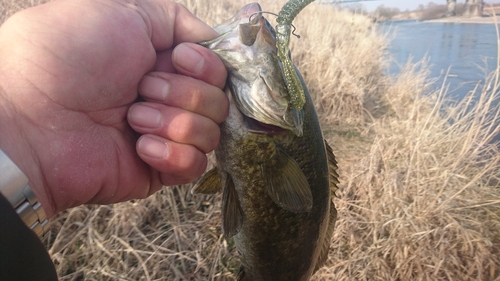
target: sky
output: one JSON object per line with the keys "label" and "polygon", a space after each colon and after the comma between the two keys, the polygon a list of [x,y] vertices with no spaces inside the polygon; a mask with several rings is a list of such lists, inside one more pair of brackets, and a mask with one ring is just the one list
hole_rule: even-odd
{"label": "sky", "polygon": [[[427,6],[428,2],[433,2],[437,4],[446,4],[446,0],[377,0],[375,1],[361,1],[362,5],[364,6],[366,10],[371,11],[375,10],[378,6],[383,5],[386,7],[398,8],[402,11],[409,10],[416,10],[420,4]],[[485,0],[484,3],[500,3],[500,0]],[[457,0],[457,3],[465,3],[465,0]]]}

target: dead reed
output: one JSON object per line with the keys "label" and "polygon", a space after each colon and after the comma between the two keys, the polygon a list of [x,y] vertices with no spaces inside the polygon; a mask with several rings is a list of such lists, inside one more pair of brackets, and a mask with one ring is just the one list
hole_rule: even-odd
{"label": "dead reed", "polygon": [[337,202],[340,220],[333,240],[330,267],[323,268],[318,275],[318,279],[339,280],[496,280],[500,275],[499,247],[500,205],[498,146],[490,143],[493,136],[498,134],[498,82],[491,76],[483,89],[470,94],[468,98],[458,104],[446,106],[443,91],[425,95],[425,72],[416,72],[414,66],[408,66],[403,72],[387,89],[385,97],[390,111],[384,116],[373,121],[367,134],[373,136],[368,153],[344,166],[342,186]]}
{"label": "dead reed", "polygon": [[[426,64],[407,64],[398,77],[384,77],[382,73],[387,36],[377,32],[373,23],[363,16],[336,10],[327,5],[313,4],[303,11],[294,22],[302,39],[293,39],[292,54],[314,97],[326,137],[338,156],[341,182],[336,203],[339,216],[327,264],[314,276],[313,280],[500,280],[500,161],[498,147],[490,141],[499,132],[499,68],[461,102],[453,105],[446,101],[446,87],[437,92],[430,92]],[[190,196],[189,186],[167,187],[149,198],[107,206],[81,206],[58,215],[52,222],[52,232],[46,243],[62,280],[233,280],[239,265],[238,257],[231,240],[225,242],[220,229],[220,196]],[[199,17],[213,25],[231,16],[248,1],[220,1],[183,0],[183,4]],[[4,2],[3,17],[17,9],[37,3],[28,3]],[[277,12],[283,1],[261,1],[264,10]]]}

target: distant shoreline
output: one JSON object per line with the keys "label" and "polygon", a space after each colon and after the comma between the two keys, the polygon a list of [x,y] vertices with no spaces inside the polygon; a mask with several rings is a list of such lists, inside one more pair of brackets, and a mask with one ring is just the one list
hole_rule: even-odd
{"label": "distant shoreline", "polygon": [[[454,16],[456,17],[439,18],[441,19],[426,20],[426,22],[450,23],[467,23],[486,24],[494,24],[495,22],[495,18],[490,16],[486,17],[460,17]],[[497,22],[500,23],[500,18],[497,18]]]}

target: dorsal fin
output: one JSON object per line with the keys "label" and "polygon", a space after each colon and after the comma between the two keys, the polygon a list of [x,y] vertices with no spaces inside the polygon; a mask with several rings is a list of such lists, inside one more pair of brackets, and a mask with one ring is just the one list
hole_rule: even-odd
{"label": "dorsal fin", "polygon": [[333,201],[331,201],[330,204],[330,210],[328,224],[325,237],[320,246],[321,247],[319,256],[315,266],[314,272],[315,272],[321,267],[322,267],[328,258],[329,249],[331,244],[331,239],[335,228],[335,224],[337,217],[337,212],[334,205]]}
{"label": "dorsal fin", "polygon": [[338,166],[337,167],[337,162],[333,153],[333,151],[329,144],[328,144],[326,140],[324,140],[327,155],[329,170],[329,178],[331,191],[332,191],[334,196],[337,189],[337,185],[340,181],[338,180],[339,176],[337,172]]}
{"label": "dorsal fin", "polygon": [[[323,266],[327,259],[332,236],[335,227],[335,223],[337,218],[337,212],[334,205],[333,200],[330,203],[330,208],[328,224],[324,241],[322,241],[321,249],[315,267],[314,272],[316,272],[319,268]],[[338,179],[339,176],[336,170],[338,169],[337,162],[333,153],[332,149],[329,145],[326,140],[324,141],[327,155],[329,170],[329,176],[331,197],[335,196],[335,193],[337,189]]]}

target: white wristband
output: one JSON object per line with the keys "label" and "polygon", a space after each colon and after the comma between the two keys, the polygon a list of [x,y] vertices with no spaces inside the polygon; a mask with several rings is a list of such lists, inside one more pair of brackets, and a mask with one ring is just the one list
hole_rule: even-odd
{"label": "white wristband", "polygon": [[11,204],[26,225],[31,229],[40,237],[46,233],[48,229],[48,221],[44,210],[29,185],[28,179],[20,169],[10,159],[1,149],[0,152],[0,192]]}

